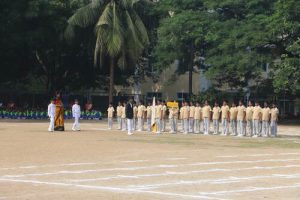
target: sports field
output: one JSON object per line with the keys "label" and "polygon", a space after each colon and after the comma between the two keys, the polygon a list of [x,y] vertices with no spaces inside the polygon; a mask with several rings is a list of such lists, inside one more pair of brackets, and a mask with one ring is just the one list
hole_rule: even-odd
{"label": "sports field", "polygon": [[0,200],[12,199],[41,200],[55,200],[66,199],[77,200],[82,199],[97,200],[101,199],[110,200],[124,199],[128,200],[207,199],[215,200],[228,199],[300,199],[300,126],[279,126],[279,138],[245,138],[197,135],[167,134],[157,135],[144,132],[136,132],[131,136],[127,136],[125,132],[115,130],[107,131],[105,122],[91,122],[83,121],[81,125],[82,132],[71,132],[71,122],[66,123],[66,132],[47,133],[48,122],[0,121]]}

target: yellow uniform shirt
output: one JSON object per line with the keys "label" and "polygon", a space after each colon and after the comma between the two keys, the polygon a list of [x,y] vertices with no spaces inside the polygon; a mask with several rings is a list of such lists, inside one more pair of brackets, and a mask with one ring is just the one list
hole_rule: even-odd
{"label": "yellow uniform shirt", "polygon": [[137,118],[137,114],[138,110],[137,106],[134,106],[133,109],[133,117],[136,118]]}
{"label": "yellow uniform shirt", "polygon": [[166,105],[163,105],[162,108],[162,117],[165,118],[166,117],[166,113],[167,109]]}
{"label": "yellow uniform shirt", "polygon": [[213,120],[218,120],[220,117],[221,108],[219,106],[217,107],[213,107],[212,113],[213,111],[213,118],[212,116]]}
{"label": "yellow uniform shirt", "polygon": [[152,115],[152,106],[147,106],[147,110],[146,108],[147,112],[147,118],[150,119]]}
{"label": "yellow uniform shirt", "polygon": [[188,119],[189,117],[189,107],[188,106],[184,106],[182,111],[183,113],[182,117],[184,118],[182,119]]}
{"label": "yellow uniform shirt", "polygon": [[169,109],[169,118],[172,119],[177,119],[178,117],[178,109],[176,108],[173,108]]}
{"label": "yellow uniform shirt", "polygon": [[190,106],[189,109],[189,118],[194,118],[195,112],[195,106]]}
{"label": "yellow uniform shirt", "polygon": [[262,121],[269,121],[270,119],[270,115],[271,111],[270,108],[263,108],[262,111]]}
{"label": "yellow uniform shirt", "polygon": [[222,114],[221,117],[223,119],[227,119],[229,114],[229,112],[230,110],[228,105],[224,106],[222,106],[221,109]]}
{"label": "yellow uniform shirt", "polygon": [[195,108],[195,112],[194,119],[196,120],[200,120],[201,118],[201,108],[202,107],[198,106],[196,107]]}
{"label": "yellow uniform shirt", "polygon": [[260,106],[255,106],[253,109],[253,118],[252,116],[253,120],[257,120],[261,119],[262,110]]}
{"label": "yellow uniform shirt", "polygon": [[145,109],[146,109],[144,105],[140,105],[139,107],[138,105],[137,117],[139,118],[143,118],[144,116]]}
{"label": "yellow uniform shirt", "polygon": [[114,111],[115,111],[113,107],[109,107],[107,110],[108,114],[108,118],[112,118],[113,116]]}
{"label": "yellow uniform shirt", "polygon": [[123,106],[117,106],[117,117],[121,117],[122,116]]}
{"label": "yellow uniform shirt", "polygon": [[230,111],[230,120],[237,120],[238,108],[236,107],[231,107],[229,113]]}
{"label": "yellow uniform shirt", "polygon": [[183,107],[181,107],[180,110],[180,114],[179,118],[182,119],[183,119]]}
{"label": "yellow uniform shirt", "polygon": [[249,105],[246,109],[246,120],[252,120],[253,112],[254,107],[252,106],[249,107]]}
{"label": "yellow uniform shirt", "polygon": [[238,106],[237,109],[237,120],[244,120],[246,110],[245,106],[241,105],[243,106]]}
{"label": "yellow uniform shirt", "polygon": [[205,118],[210,118],[211,116],[211,112],[212,110],[210,106],[208,104],[206,107],[205,105],[202,109],[202,117]]}
{"label": "yellow uniform shirt", "polygon": [[279,110],[276,108],[272,108],[271,111],[271,120],[273,121],[277,121],[278,120]]}
{"label": "yellow uniform shirt", "polygon": [[156,116],[154,116],[158,119],[161,119],[162,115],[162,106],[161,105],[157,105],[155,111],[156,109]]}
{"label": "yellow uniform shirt", "polygon": [[124,106],[122,106],[122,113],[121,118],[125,119],[126,117],[126,107]]}

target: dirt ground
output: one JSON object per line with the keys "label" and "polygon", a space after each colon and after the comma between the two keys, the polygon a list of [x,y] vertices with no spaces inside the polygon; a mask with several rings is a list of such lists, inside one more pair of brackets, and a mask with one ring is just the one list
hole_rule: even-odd
{"label": "dirt ground", "polygon": [[49,122],[15,121],[5,121],[1,120],[0,127],[0,200],[12,199],[41,200],[60,200],[64,199],[77,200],[85,199],[92,200],[137,200],[202,199],[215,200],[278,199],[300,199],[300,126],[279,126],[279,138],[242,138],[193,134],[187,135],[167,133],[160,135],[138,132],[131,136],[127,136],[125,132],[115,130],[107,131],[105,121],[100,122],[82,121],[81,126],[82,132],[71,132],[71,122],[66,123],[66,131],[50,133],[46,131]]}

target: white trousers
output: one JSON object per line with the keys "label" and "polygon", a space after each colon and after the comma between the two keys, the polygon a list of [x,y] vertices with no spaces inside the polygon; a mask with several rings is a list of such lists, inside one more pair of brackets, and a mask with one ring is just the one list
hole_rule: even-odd
{"label": "white trousers", "polygon": [[231,128],[232,135],[237,135],[237,121],[235,119],[231,119],[233,120],[230,120]]}
{"label": "white trousers", "polygon": [[113,123],[113,119],[112,118],[108,118],[108,128],[111,129],[112,129]]}
{"label": "white trousers", "polygon": [[127,125],[126,118],[121,118],[121,127],[122,131],[125,131],[127,129]]}
{"label": "white trousers", "polygon": [[163,118],[161,121],[161,131],[164,132],[165,132],[166,121],[167,120]]}
{"label": "white trousers", "polygon": [[189,131],[189,119],[183,119],[184,131],[184,133],[188,133]]}
{"label": "white trousers", "polygon": [[217,119],[213,119],[213,129],[214,127],[213,131],[214,129],[214,134],[219,134],[219,120]]}
{"label": "white trousers", "polygon": [[161,133],[161,119],[157,118],[156,119],[157,133]]}
{"label": "white trousers", "polygon": [[195,119],[194,124],[195,122],[195,133],[200,133],[200,120],[199,119]]}
{"label": "white trousers", "polygon": [[176,133],[177,131],[177,119],[175,118],[170,118],[169,121],[170,125],[171,133]]}
{"label": "white trousers", "polygon": [[131,123],[133,123],[132,128],[132,130],[136,130],[137,120],[137,118],[133,118],[133,122]]}
{"label": "white trousers", "polygon": [[128,134],[132,134],[132,133],[134,129],[133,128],[134,124],[133,119],[127,119],[127,126]]}
{"label": "white trousers", "polygon": [[271,136],[272,136],[276,137],[277,135],[277,121],[275,120],[271,120],[270,126]]}
{"label": "white trousers", "polygon": [[117,117],[118,129],[121,130],[122,126],[122,121],[121,117]]}
{"label": "white trousers", "polygon": [[259,130],[259,120],[255,119],[253,121],[253,131],[254,135],[259,136],[260,135]]}
{"label": "white trousers", "polygon": [[253,134],[253,121],[251,120],[247,120],[247,134],[250,136],[254,135]]}
{"label": "white trousers", "polygon": [[237,121],[238,131],[238,135],[242,136],[243,135],[245,134],[245,128],[244,121],[243,120],[239,120]]}
{"label": "white trousers", "polygon": [[228,131],[229,133],[228,128],[229,130],[228,123],[228,119],[227,118],[223,118],[222,121],[222,132],[224,135],[228,135]]}
{"label": "white trousers", "polygon": [[203,128],[204,134],[209,134],[210,132],[210,122],[209,118],[203,118]]}
{"label": "white trousers", "polygon": [[50,123],[48,129],[48,131],[54,131],[54,116],[50,116],[49,119],[50,117]]}
{"label": "white trousers", "polygon": [[194,132],[194,118],[189,118],[189,132],[192,133]]}
{"label": "white trousers", "polygon": [[139,131],[143,131],[144,129],[144,119],[142,118],[138,118],[138,129]]}
{"label": "white trousers", "polygon": [[150,132],[151,132],[151,118],[147,118],[147,131]]}
{"label": "white trousers", "polygon": [[79,117],[74,117],[74,123],[72,127],[73,130],[80,130]]}
{"label": "white trousers", "polygon": [[267,137],[268,135],[269,137],[269,122],[267,121],[262,121],[262,132],[263,136]]}

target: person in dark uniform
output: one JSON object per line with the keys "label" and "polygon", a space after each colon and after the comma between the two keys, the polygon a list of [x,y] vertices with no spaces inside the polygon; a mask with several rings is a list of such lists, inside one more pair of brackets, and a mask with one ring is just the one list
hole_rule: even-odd
{"label": "person in dark uniform", "polygon": [[126,106],[126,112],[125,110],[126,114],[127,122],[128,135],[132,135],[133,134],[132,130],[133,132],[133,106],[134,108],[133,104],[133,100],[131,98]]}

